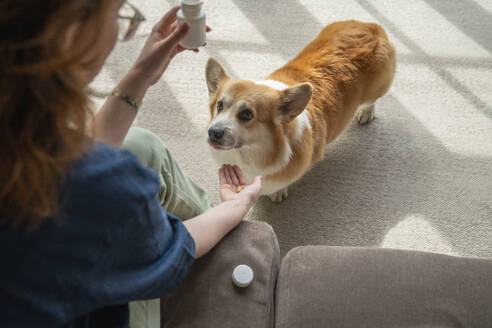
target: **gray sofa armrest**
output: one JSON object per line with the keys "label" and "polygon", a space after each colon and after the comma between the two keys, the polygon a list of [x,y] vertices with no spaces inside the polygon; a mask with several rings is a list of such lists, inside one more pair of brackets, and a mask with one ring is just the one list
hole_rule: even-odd
{"label": "gray sofa armrest", "polygon": [[276,299],[276,328],[363,327],[393,328],[400,327],[492,327],[492,260],[455,257],[423,252],[373,248],[356,248],[317,246],[308,246],[292,249],[282,261],[278,281]]}
{"label": "gray sofa armrest", "polygon": [[[223,327],[248,328],[273,327],[274,312],[273,307],[274,290],[279,268],[280,256],[278,241],[272,228],[268,224],[257,222],[243,222],[232,231],[209,253],[195,262],[182,284],[170,295],[161,301],[162,325],[168,328],[192,328]],[[254,273],[254,279],[251,285],[245,288],[236,287],[233,283],[231,278],[233,269],[240,264],[250,265]]]}

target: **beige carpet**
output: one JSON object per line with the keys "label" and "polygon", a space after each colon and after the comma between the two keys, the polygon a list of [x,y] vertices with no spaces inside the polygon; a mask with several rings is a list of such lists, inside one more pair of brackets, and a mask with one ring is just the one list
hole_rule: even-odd
{"label": "beige carpet", "polygon": [[[207,191],[214,202],[218,202],[216,167],[208,153],[205,137],[205,128],[209,115],[204,69],[208,57],[217,58],[232,76],[240,78],[261,78],[280,66],[293,56],[327,24],[334,21],[352,19],[375,22],[385,27],[398,52],[398,66],[396,78],[390,92],[376,104],[376,118],[371,124],[361,127],[354,123],[343,136],[325,148],[326,159],[315,166],[301,181],[290,187],[290,197],[282,205],[272,204],[268,198],[261,199],[249,214],[247,219],[269,222],[277,232],[283,254],[297,245],[316,244],[408,248],[468,256],[492,257],[492,2],[488,0],[346,1],[312,0],[231,1],[205,0],[208,22],[215,30],[208,35],[208,46],[198,54],[186,52],[175,59],[161,81],[149,91],[135,125],[151,129],[164,140],[184,170]],[[148,19],[134,41],[118,45],[94,85],[97,90],[108,91],[113,87],[135,59],[153,24],[175,1],[151,0],[133,0]]]}

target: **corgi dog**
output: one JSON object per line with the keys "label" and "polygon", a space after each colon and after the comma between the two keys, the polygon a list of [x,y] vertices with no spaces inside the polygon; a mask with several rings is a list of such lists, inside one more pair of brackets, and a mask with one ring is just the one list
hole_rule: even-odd
{"label": "corgi dog", "polygon": [[261,80],[241,80],[230,78],[216,60],[210,58],[206,66],[206,80],[210,99],[209,103],[211,118],[207,127],[208,135],[207,139],[213,157],[218,165],[231,164],[239,166],[249,181],[259,174],[263,176],[262,194],[267,195],[275,202],[281,202],[288,197],[287,187],[299,179],[317,162],[323,159],[325,146],[342,134],[354,117],[363,125],[374,118],[375,102],[387,92],[393,80],[396,64],[395,51],[382,27],[373,23],[365,23],[352,20],[329,24],[291,61]]}

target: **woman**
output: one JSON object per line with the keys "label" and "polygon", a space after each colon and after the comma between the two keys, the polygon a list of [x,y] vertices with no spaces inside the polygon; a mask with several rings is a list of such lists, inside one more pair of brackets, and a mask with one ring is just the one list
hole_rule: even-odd
{"label": "woman", "polygon": [[[212,209],[204,192],[181,172],[159,139],[149,132],[141,129],[129,130],[147,90],[160,79],[173,57],[183,50],[177,43],[187,34],[188,26],[176,24],[177,7],[170,10],[154,27],[139,57],[101,109],[93,118],[90,114],[87,86],[99,72],[117,40],[120,19],[130,23],[124,33],[127,38],[133,34],[142,17],[136,10],[129,16],[120,12],[125,5],[123,0],[34,0],[28,1],[0,0],[0,178],[0,258],[3,264],[0,274],[0,327],[126,327],[129,321],[128,302],[162,297],[180,283],[194,259],[206,253],[227,233],[238,224],[260,195],[261,176],[248,186],[238,167],[224,166],[219,171],[222,203]],[[153,310],[147,303],[132,303],[135,309]],[[143,325],[132,311],[131,321]],[[188,220],[183,223],[177,217]]]}

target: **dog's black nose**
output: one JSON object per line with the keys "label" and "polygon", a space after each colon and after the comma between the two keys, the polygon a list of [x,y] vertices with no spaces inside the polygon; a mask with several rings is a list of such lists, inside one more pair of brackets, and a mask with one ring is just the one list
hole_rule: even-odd
{"label": "dog's black nose", "polygon": [[223,138],[224,134],[224,130],[223,128],[211,127],[208,131],[208,133],[210,141],[214,142],[218,142],[219,141]]}

